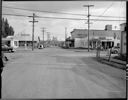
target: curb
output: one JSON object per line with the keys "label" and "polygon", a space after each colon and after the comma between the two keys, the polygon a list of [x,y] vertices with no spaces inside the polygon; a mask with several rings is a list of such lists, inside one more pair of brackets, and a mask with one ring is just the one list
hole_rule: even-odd
{"label": "curb", "polygon": [[[125,66],[127,64],[125,63],[127,62],[116,59],[110,58],[110,62],[112,62],[120,64]],[[108,61],[109,58],[101,58],[103,59],[107,61]]]}
{"label": "curb", "polygon": [[126,64],[118,62],[114,60],[107,61],[109,60],[106,58],[99,58],[98,61],[102,63],[104,63],[113,67],[118,68],[124,70],[126,70]]}

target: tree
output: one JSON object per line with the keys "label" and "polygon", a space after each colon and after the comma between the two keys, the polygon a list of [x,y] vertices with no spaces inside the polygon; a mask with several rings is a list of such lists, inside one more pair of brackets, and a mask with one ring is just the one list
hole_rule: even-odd
{"label": "tree", "polygon": [[4,26],[5,30],[5,36],[7,37],[9,34],[9,26],[7,18],[5,21],[5,28]]}
{"label": "tree", "polygon": [[10,35],[14,35],[14,31],[11,25],[9,28],[9,33]]}
{"label": "tree", "polygon": [[5,25],[4,18],[2,18],[2,36],[5,37]]}
{"label": "tree", "polygon": [[3,17],[2,22],[2,37],[5,37],[14,35],[14,30],[12,26],[9,26],[9,24],[7,18],[5,21]]}

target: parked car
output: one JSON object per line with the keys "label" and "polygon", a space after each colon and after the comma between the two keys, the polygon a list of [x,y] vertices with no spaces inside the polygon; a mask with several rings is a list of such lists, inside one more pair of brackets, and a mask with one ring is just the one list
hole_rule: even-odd
{"label": "parked car", "polygon": [[13,47],[10,47],[6,45],[2,45],[2,51],[10,52],[14,52],[15,51]]}
{"label": "parked car", "polygon": [[119,53],[120,47],[114,46],[116,47],[112,47],[111,52],[111,53],[115,54]]}
{"label": "parked car", "polygon": [[38,47],[38,49],[43,49],[44,48],[43,45],[40,44]]}

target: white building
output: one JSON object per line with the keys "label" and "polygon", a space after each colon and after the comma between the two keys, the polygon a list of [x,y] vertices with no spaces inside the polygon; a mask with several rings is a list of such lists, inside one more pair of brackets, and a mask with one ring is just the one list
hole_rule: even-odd
{"label": "white building", "polygon": [[88,48],[88,42],[87,38],[75,38],[75,45],[74,43],[75,48],[82,48],[80,47],[84,48]]}
{"label": "white building", "polygon": [[[119,30],[112,30],[112,26],[110,25],[106,25],[104,30],[92,30],[92,28],[89,32],[89,46],[91,46],[93,48],[97,48],[99,41],[100,41],[103,48],[105,49],[110,48],[114,46],[119,46],[120,44],[121,31]],[[87,48],[88,46],[88,30],[86,29],[74,29],[71,33],[72,39],[74,39],[74,47],[80,47]]]}
{"label": "white building", "polygon": [[[18,34],[13,37],[18,40],[19,40],[19,47],[21,47],[24,46],[22,47],[27,46],[32,46],[32,36],[30,34],[20,33],[22,34]],[[38,40],[34,38],[34,46],[36,44]]]}
{"label": "white building", "polygon": [[2,43],[7,45],[8,46],[15,48],[18,48],[19,46],[19,40],[15,39],[14,36],[9,36],[5,38],[2,38]]}
{"label": "white building", "polygon": [[[6,46],[10,46],[14,48],[22,47],[23,45],[23,47],[26,46],[32,46],[32,36],[31,36],[28,34],[16,34],[18,35],[11,36],[5,37],[7,38],[2,38],[2,43],[8,45]],[[34,46],[38,45],[37,44],[37,39],[34,39]]]}

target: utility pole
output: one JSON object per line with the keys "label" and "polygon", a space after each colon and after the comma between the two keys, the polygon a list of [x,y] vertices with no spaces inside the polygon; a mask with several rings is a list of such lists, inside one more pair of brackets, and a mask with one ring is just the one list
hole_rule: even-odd
{"label": "utility pole", "polygon": [[[126,20],[125,32],[126,30],[126,98],[128,98],[128,90],[127,92],[128,88],[128,33],[127,35],[128,31],[128,24]],[[126,8],[128,8],[128,0],[126,3]],[[128,18],[128,13],[126,13],[126,18]]]}
{"label": "utility pole", "polygon": [[65,27],[65,45],[66,47],[66,43],[67,33],[67,27]]}
{"label": "utility pole", "polygon": [[43,44],[43,48],[44,46],[44,33],[46,28],[44,27],[42,28],[43,36],[42,34],[43,38],[42,36]]}
{"label": "utility pole", "polygon": [[95,6],[93,5],[85,5],[82,7],[88,7],[88,17],[87,15],[88,19],[88,53],[89,51],[89,35],[90,23],[90,17],[91,15],[89,13],[89,8]]}
{"label": "utility pole", "polygon": [[47,46],[51,45],[50,44],[50,32],[47,32]]}
{"label": "utility pole", "polygon": [[28,22],[32,22],[32,52],[34,49],[34,23],[39,21],[35,21],[35,13],[33,13],[33,16],[29,16],[27,17],[32,17],[33,19],[34,20]]}
{"label": "utility pole", "polygon": [[[2,44],[2,0],[0,0],[0,44]],[[2,75],[1,77],[3,69],[4,66],[2,58],[4,55],[2,55],[2,48],[1,47],[3,46],[0,46],[0,51],[1,49],[0,54],[0,64],[1,62],[0,71],[0,78],[2,84],[2,77]],[[0,87],[1,91],[0,96],[1,99],[2,88],[2,85],[1,83]]]}

